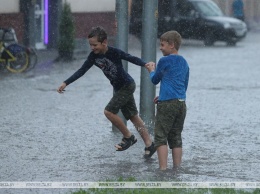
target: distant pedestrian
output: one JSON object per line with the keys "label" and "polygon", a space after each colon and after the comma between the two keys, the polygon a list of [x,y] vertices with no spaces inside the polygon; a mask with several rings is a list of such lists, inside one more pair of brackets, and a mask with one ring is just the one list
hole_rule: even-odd
{"label": "distant pedestrian", "polygon": [[117,151],[124,151],[137,142],[136,137],[132,134],[124,123],[122,119],[116,114],[121,110],[126,120],[131,120],[141,136],[145,144],[145,157],[148,158],[152,156],[156,151],[154,145],[148,132],[142,120],[139,116],[134,97],[134,93],[136,86],[134,80],[124,69],[122,64],[122,60],[125,60],[137,65],[144,67],[145,66],[145,62],[139,58],[131,55],[119,49],[112,47],[108,46],[107,38],[107,34],[105,30],[101,27],[96,27],[91,30],[88,36],[88,40],[92,51],[80,69],[77,70],[73,75],[63,82],[57,90],[59,93],[63,93],[65,87],[75,81],[86,73],[93,65],[101,69],[106,77],[108,78],[114,90],[114,94],[110,101],[105,108],[104,113],[107,118],[111,121],[111,123],[117,127],[123,135],[122,143],[115,145]]}
{"label": "distant pedestrian", "polygon": [[172,152],[173,165],[174,169],[178,169],[180,166],[182,158],[182,138],[181,134],[183,130],[184,122],[186,115],[186,91],[188,86],[189,76],[189,67],[187,62],[182,56],[178,55],[178,51],[181,44],[181,37],[179,33],[175,31],[169,31],[160,36],[160,49],[164,56],[158,61],[157,68],[154,62],[147,63],[146,66],[149,72],[152,83],[156,85],[156,84],[160,83],[160,89],[159,96],[154,98],[154,102],[157,103],[157,112],[156,116],[154,134],[155,134],[154,141],[158,156],[160,170],[166,170],[167,166],[168,152],[167,143]]}
{"label": "distant pedestrian", "polygon": [[234,0],[232,4],[232,12],[234,17],[243,21],[245,20],[244,11],[244,4],[242,0]]}

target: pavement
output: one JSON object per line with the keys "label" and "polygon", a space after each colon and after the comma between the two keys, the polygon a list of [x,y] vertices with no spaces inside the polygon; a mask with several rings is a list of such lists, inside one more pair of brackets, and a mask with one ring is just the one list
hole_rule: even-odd
{"label": "pavement", "polygon": [[[87,54],[77,54],[76,59],[70,62],[55,61],[58,55],[56,50],[46,50],[38,51],[39,61],[35,68],[29,72],[19,74],[1,73],[0,80],[0,128],[1,132],[0,141],[0,182],[9,181],[39,181],[57,182],[98,181],[125,179],[133,177],[138,181],[216,182],[259,182],[259,170],[260,147],[259,131],[260,125],[259,119],[260,111],[259,102],[260,90],[259,67],[260,32],[252,32],[241,42],[234,47],[227,47],[223,42],[211,47],[205,47],[201,42],[188,40],[184,41],[179,53],[186,58],[190,66],[190,80],[187,95],[187,105],[188,109],[183,134],[183,159],[181,171],[177,174],[172,173],[172,159],[169,153],[168,169],[165,173],[158,172],[158,161],[156,153],[151,160],[145,160],[142,156],[144,152],[144,143],[132,125],[128,122],[128,127],[137,137],[137,143],[124,152],[116,152],[113,146],[123,138],[118,131],[112,129],[111,123],[106,119],[103,113],[104,108],[113,94],[111,86],[101,71],[94,66],[79,80],[67,87],[65,94],[59,94],[55,91],[59,85],[82,65]],[[9,194],[22,194],[35,193],[44,194],[71,193],[66,189],[0,189],[0,193]],[[137,87],[134,95],[138,107],[140,102],[140,67],[129,64],[128,71],[135,80]],[[129,44],[129,53],[141,57],[141,43],[134,37],[130,37]],[[158,48],[157,53],[157,59],[163,56]],[[159,86],[155,86],[158,95]]]}

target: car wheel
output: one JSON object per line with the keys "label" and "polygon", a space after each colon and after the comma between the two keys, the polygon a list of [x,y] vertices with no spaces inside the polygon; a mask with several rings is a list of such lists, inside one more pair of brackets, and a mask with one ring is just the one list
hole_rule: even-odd
{"label": "car wheel", "polygon": [[209,33],[209,34],[206,35],[204,42],[205,46],[212,46],[213,45],[215,41],[213,35]]}
{"label": "car wheel", "polygon": [[235,46],[237,42],[232,40],[228,41],[227,42],[227,46]]}

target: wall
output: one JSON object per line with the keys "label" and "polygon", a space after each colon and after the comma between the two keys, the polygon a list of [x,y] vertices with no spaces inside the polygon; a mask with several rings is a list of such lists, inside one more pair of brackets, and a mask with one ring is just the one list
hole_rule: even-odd
{"label": "wall", "polygon": [[63,0],[63,2],[67,1],[71,6],[72,13],[73,12],[111,12],[115,11],[115,8],[116,0]]}
{"label": "wall", "polygon": [[97,26],[103,26],[106,30],[109,36],[113,36],[115,33],[115,12],[103,12],[101,13],[97,12],[94,12],[90,13],[73,13],[74,20],[76,29],[76,37],[79,38],[86,38],[88,33],[91,29],[92,27]]}
{"label": "wall", "polygon": [[[85,38],[87,34],[93,26],[102,25],[107,31],[109,36],[115,35],[115,4],[116,4],[115,0],[65,0],[71,4],[72,13],[74,18],[76,30],[76,38]],[[5,5],[0,7],[0,26],[5,28],[12,27],[16,32],[19,43],[23,43],[23,37],[25,32],[24,21],[24,15],[19,10],[19,0],[0,0],[0,5]]]}
{"label": "wall", "polygon": [[13,27],[16,32],[16,36],[17,34],[18,41],[21,41],[23,37],[24,32],[23,28],[24,30],[23,14],[19,12],[19,0],[8,0],[10,1],[4,0],[0,0],[0,27],[6,28]]}
{"label": "wall", "polygon": [[24,34],[24,28],[25,30],[24,23],[24,17],[22,13],[17,13],[1,14],[0,12],[0,27],[5,28],[13,28],[15,30],[18,41],[18,42],[22,43],[23,38]]}
{"label": "wall", "polygon": [[13,29],[17,32],[18,30],[18,33],[16,33],[18,41],[21,41],[23,37],[24,32],[23,28],[24,30],[23,14],[21,13],[19,13],[19,0],[13,0],[9,1],[5,0],[0,0],[0,27],[5,28],[10,28],[8,27],[15,28]]}
{"label": "wall", "polygon": [[74,19],[76,30],[76,38],[86,38],[87,35],[91,28],[98,25],[102,26],[106,29],[109,36],[113,36],[115,33],[115,12],[116,0],[76,0],[78,1],[72,0],[63,0],[63,4],[66,1],[70,4],[72,12]]}
{"label": "wall", "polygon": [[[71,6],[72,12],[108,12],[115,11],[115,8],[116,0],[62,0],[63,2],[67,1]],[[1,14],[6,13],[18,13],[19,11],[19,0],[0,0],[0,12]]]}
{"label": "wall", "polygon": [[0,11],[1,15],[3,13],[18,13],[19,11],[19,0],[0,0]]}

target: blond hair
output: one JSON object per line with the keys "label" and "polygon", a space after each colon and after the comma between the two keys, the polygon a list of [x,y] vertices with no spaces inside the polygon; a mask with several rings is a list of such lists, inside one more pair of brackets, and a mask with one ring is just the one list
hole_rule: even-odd
{"label": "blond hair", "polygon": [[165,41],[169,43],[170,44],[174,44],[175,49],[178,51],[180,47],[182,40],[182,38],[180,34],[176,31],[168,31],[161,35],[160,40],[161,41]]}

